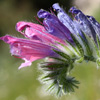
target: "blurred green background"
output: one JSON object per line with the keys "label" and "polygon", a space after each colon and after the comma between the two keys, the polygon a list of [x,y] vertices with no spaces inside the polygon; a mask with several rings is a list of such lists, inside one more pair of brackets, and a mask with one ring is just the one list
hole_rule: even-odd
{"label": "blurred green background", "polygon": [[[0,41],[0,100],[100,100],[100,69],[97,69],[95,64],[90,62],[85,62],[82,64],[78,64],[72,72],[71,74],[76,77],[76,79],[80,81],[79,89],[76,89],[76,92],[66,95],[59,99],[55,98],[54,96],[48,95],[46,93],[44,88],[38,80],[38,76],[42,73],[38,70],[37,65],[38,61],[33,62],[33,65],[30,67],[24,68],[20,70],[18,70],[18,67],[23,61],[20,59],[15,58],[10,55],[9,50],[9,46],[2,41]],[[15,36],[22,36],[20,33],[16,32],[15,28],[15,24],[19,21],[31,21],[37,23],[38,23],[35,18],[34,16],[36,16],[38,10],[42,8],[47,10],[51,7],[53,3],[57,2],[61,4],[59,5],[63,5],[64,9],[67,11],[70,7],[74,5],[73,0],[0,0],[0,36],[7,34]],[[100,23],[100,13],[99,9],[94,12],[93,11],[93,15]]]}

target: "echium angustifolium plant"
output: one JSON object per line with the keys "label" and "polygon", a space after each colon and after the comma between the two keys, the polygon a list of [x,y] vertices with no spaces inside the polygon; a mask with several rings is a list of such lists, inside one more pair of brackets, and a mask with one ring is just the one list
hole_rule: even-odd
{"label": "echium angustifolium plant", "polygon": [[[79,88],[78,87],[79,82],[74,78],[76,77],[69,76],[71,71],[74,67],[74,63],[80,63],[84,61],[91,61],[96,63],[99,68],[100,64],[100,24],[96,21],[94,17],[86,15],[84,15],[81,11],[74,7],[70,8],[69,12],[72,13],[73,17],[72,19],[67,13],[66,15],[65,11],[58,5],[60,4],[56,3],[52,6],[54,10],[54,11],[49,12],[42,9],[37,13],[38,17],[45,19],[41,23],[41,25],[29,22],[21,21],[16,24],[16,30],[26,37],[25,39],[15,37],[8,35],[1,37],[0,38],[2,40],[10,45],[10,50],[11,54],[18,57],[19,58],[23,59],[25,62],[20,65],[19,69],[24,67],[31,66],[32,62],[39,59],[47,58],[44,62],[40,63],[39,66],[43,71],[43,75],[40,79],[43,83],[48,85],[48,90],[53,91],[54,91],[56,95],[60,96],[67,93],[72,92],[73,92],[75,88]],[[57,14],[56,16],[55,12],[56,10]]]}

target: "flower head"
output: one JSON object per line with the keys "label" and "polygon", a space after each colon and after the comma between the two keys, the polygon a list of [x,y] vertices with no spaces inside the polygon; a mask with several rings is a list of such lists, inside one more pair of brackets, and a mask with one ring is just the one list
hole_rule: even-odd
{"label": "flower head", "polygon": [[77,84],[79,84],[79,82],[73,77],[69,77],[70,70],[71,71],[74,67],[74,63],[80,63],[85,60],[86,61],[92,61],[97,63],[97,66],[100,66],[100,24],[96,21],[94,17],[87,15],[86,15],[81,11],[75,7],[71,7],[69,11],[73,16],[73,18],[72,18],[60,7],[58,3],[54,3],[52,7],[57,12],[57,16],[53,11],[51,13],[42,9],[37,13],[37,14],[39,18],[43,18],[43,22],[42,25],[37,24],[30,22],[21,21],[16,24],[16,30],[26,37],[25,39],[15,37],[8,35],[1,37],[0,38],[2,40],[10,45],[10,50],[11,54],[18,57],[19,58],[23,59],[25,62],[21,64],[19,68],[30,66],[32,62],[36,60],[41,59],[48,57],[48,59],[44,62],[40,64],[40,66],[43,70],[43,76],[41,80],[45,83],[46,81],[50,81],[50,85],[49,89],[56,89],[56,95],[60,95],[64,93],[73,92],[75,87],[77,88]]}

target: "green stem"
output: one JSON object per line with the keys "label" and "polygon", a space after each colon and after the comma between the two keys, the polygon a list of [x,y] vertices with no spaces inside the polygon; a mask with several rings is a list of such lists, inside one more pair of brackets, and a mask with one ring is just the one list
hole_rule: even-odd
{"label": "green stem", "polygon": [[85,56],[84,54],[84,59],[90,61],[96,62],[96,58],[95,58],[92,56]]}

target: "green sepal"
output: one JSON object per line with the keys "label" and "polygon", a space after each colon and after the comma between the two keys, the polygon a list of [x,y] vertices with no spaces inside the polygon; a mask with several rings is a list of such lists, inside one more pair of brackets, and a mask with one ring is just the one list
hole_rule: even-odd
{"label": "green sepal", "polygon": [[[69,50],[73,52],[73,54],[75,57],[76,59],[76,56],[79,56],[79,53],[73,44],[72,44],[67,40],[65,41],[66,43],[67,44],[72,47],[69,47]],[[72,48],[74,51],[74,52],[70,49]]]}
{"label": "green sepal", "polygon": [[99,37],[100,36],[96,35],[97,45],[98,43],[98,48],[100,51],[100,42]]}
{"label": "green sepal", "polygon": [[94,42],[95,46],[95,47],[97,54],[97,56],[100,57],[100,41],[98,36],[96,34],[97,46]]}
{"label": "green sepal", "polygon": [[54,57],[48,57],[51,58],[57,61],[65,63],[69,63],[65,61],[67,60],[66,59]]}
{"label": "green sepal", "polygon": [[81,57],[75,61],[78,63],[82,63],[84,59],[84,57]]}
{"label": "green sepal", "polygon": [[54,48],[53,51],[60,55],[60,56],[64,58],[68,61],[72,60],[71,59],[70,56],[63,52],[55,50]]}
{"label": "green sepal", "polygon": [[96,61],[97,67],[98,69],[100,66],[100,59],[99,57]]}
{"label": "green sepal", "polygon": [[[89,45],[89,40],[91,39],[82,32],[85,38],[84,40],[79,34],[79,36],[81,39],[83,44],[86,49],[86,51],[84,48],[84,50],[86,53],[86,55],[91,56],[93,53]],[[85,39],[86,39],[86,40],[85,41]]]}
{"label": "green sepal", "polygon": [[80,55],[78,56],[83,56],[84,55],[84,51],[83,48],[79,42],[78,37],[76,40],[76,36],[72,34],[71,35],[71,36],[74,42],[76,47],[77,47],[78,51],[76,52]]}
{"label": "green sepal", "polygon": [[[75,57],[75,54],[71,49],[70,47],[72,47],[74,49],[75,49],[74,46],[69,42],[67,40],[65,40],[66,45],[63,44],[62,43],[59,43],[57,42],[59,45],[61,45],[66,51],[67,54],[68,54],[70,57]],[[70,45],[70,47],[69,46]],[[69,44],[69,45],[68,44]],[[59,49],[59,48],[58,49]]]}
{"label": "green sepal", "polygon": [[52,91],[53,90],[56,83],[57,83],[55,79],[47,89],[47,91],[51,91],[50,90]]}

